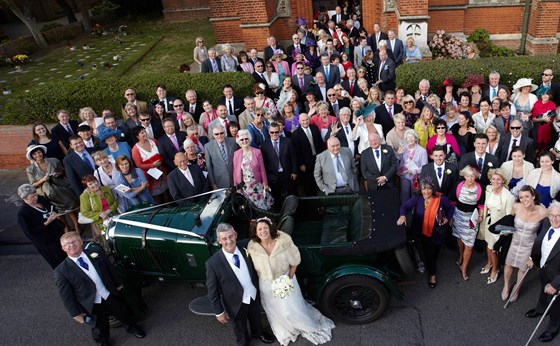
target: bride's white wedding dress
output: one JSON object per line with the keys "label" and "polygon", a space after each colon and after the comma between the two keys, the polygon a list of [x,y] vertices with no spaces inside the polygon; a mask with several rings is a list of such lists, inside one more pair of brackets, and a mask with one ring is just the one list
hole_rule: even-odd
{"label": "bride's white wedding dress", "polygon": [[281,345],[287,345],[290,341],[294,343],[299,334],[314,344],[322,344],[331,340],[331,329],[335,327],[334,323],[305,301],[295,276],[292,280],[294,287],[293,291],[285,298],[274,297],[271,287],[272,280],[288,272],[290,265],[298,266],[300,259],[299,251],[292,241],[290,236],[280,231],[280,235],[276,240],[276,245],[269,256],[260,244],[253,241],[248,244],[248,251],[251,257],[256,271],[259,276],[259,286],[262,304],[273,332],[275,336]]}

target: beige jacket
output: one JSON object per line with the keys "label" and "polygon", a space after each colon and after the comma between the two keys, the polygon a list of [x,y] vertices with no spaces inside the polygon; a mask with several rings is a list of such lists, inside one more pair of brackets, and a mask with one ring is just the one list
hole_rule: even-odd
{"label": "beige jacket", "polygon": [[276,243],[270,255],[270,257],[260,244],[252,240],[248,243],[248,252],[252,259],[254,267],[258,275],[260,280],[270,281],[284,274],[288,273],[290,266],[297,266],[301,261],[300,252],[293,242],[290,236],[282,231],[278,231],[279,235],[276,239]]}

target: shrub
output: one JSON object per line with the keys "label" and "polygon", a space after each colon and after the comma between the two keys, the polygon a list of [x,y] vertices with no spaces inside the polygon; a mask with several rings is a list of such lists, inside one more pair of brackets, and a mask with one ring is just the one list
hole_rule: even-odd
{"label": "shrub", "polygon": [[560,60],[558,56],[554,55],[552,56],[527,56],[509,57],[497,59],[493,58],[470,59],[456,60],[437,60],[421,62],[416,64],[404,64],[397,69],[397,84],[403,87],[407,93],[414,94],[418,87],[420,80],[425,79],[431,80],[431,90],[437,92],[437,89],[447,77],[453,78],[458,84],[462,84],[468,75],[475,74],[483,74],[486,78],[492,70],[498,71],[501,75],[500,83],[511,87],[519,78],[531,78],[536,82],[540,81],[540,77],[544,68],[550,68],[554,71],[560,71]]}
{"label": "shrub", "polygon": [[74,119],[78,119],[78,112],[81,107],[90,106],[99,112],[104,108],[108,108],[118,115],[124,102],[123,93],[126,88],[134,88],[139,99],[147,102],[155,97],[155,85],[162,82],[166,84],[169,95],[184,99],[185,91],[190,88],[197,91],[199,100],[209,99],[214,106],[217,99],[223,95],[223,85],[229,83],[234,87],[235,94],[239,96],[252,95],[253,78],[248,73],[189,74],[175,74],[143,76],[144,77],[94,79],[78,81],[63,80],[36,86],[28,92],[14,97],[12,101],[5,108],[4,124],[29,124],[36,120],[47,122],[56,122],[55,114],[58,109],[67,109]]}
{"label": "shrub", "polygon": [[515,55],[511,49],[501,46],[495,45],[490,39],[490,35],[486,30],[481,28],[477,28],[471,33],[467,39],[468,42],[474,42],[477,46],[480,52],[480,56],[483,57],[497,56],[500,57],[510,57]]}
{"label": "shrub", "polygon": [[463,55],[462,47],[463,45],[463,41],[457,37],[447,33],[443,30],[437,30],[432,39],[429,43],[429,46],[435,59],[442,59],[446,58],[455,59],[462,59]]}
{"label": "shrub", "polygon": [[92,16],[106,15],[114,12],[120,8],[121,7],[117,4],[116,4],[111,1],[104,1],[100,4],[95,6],[91,8]]}

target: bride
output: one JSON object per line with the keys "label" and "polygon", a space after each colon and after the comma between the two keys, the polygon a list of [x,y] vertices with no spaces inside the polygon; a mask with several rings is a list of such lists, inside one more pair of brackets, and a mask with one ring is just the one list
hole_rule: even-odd
{"label": "bride", "polygon": [[[301,260],[299,251],[288,234],[277,230],[271,220],[265,217],[257,219],[255,227],[251,229],[251,240],[248,245],[248,250],[259,278],[259,288],[261,296],[261,302],[271,326],[273,332],[281,345],[287,345],[290,341],[294,342],[300,334],[315,345],[328,342],[331,338],[331,329],[335,327],[333,322],[304,300],[295,275],[296,269]],[[272,290],[272,281],[285,274],[287,274],[294,289],[283,298],[278,297]]]}

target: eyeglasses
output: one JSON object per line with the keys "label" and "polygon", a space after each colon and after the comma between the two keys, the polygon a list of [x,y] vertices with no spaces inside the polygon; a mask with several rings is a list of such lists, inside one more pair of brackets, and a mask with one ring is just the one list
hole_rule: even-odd
{"label": "eyeglasses", "polygon": [[133,96],[136,94],[134,93],[126,93],[125,96]]}
{"label": "eyeglasses", "polygon": [[256,95],[260,95],[264,94],[264,92],[260,91],[255,92]]}
{"label": "eyeglasses", "polygon": [[214,136],[223,135],[226,133],[224,132],[220,132],[218,133],[214,133]]}
{"label": "eyeglasses", "polygon": [[305,68],[301,67],[296,67],[297,70],[302,70]]}
{"label": "eyeglasses", "polygon": [[255,68],[259,68],[264,66],[263,65],[255,65]]}
{"label": "eyeglasses", "polygon": [[444,129],[445,131],[446,127],[438,127],[435,129],[439,130],[440,129]]}
{"label": "eyeglasses", "polygon": [[138,119],[142,122],[150,121],[150,118],[146,118],[144,119],[140,118]]}
{"label": "eyeglasses", "polygon": [[244,141],[248,141],[250,139],[246,138],[240,138],[239,140],[240,142]]}
{"label": "eyeglasses", "polygon": [[513,127],[515,126],[510,126],[510,129],[515,130],[520,130],[521,128],[521,126],[517,126]]}
{"label": "eyeglasses", "polygon": [[298,37],[294,37],[291,39],[295,39],[300,40],[300,38]]}
{"label": "eyeglasses", "polygon": [[179,105],[173,105],[173,107],[182,107],[185,105],[181,104],[177,104]]}
{"label": "eyeglasses", "polygon": [[279,134],[279,131],[269,131],[269,134]]}
{"label": "eyeglasses", "polygon": [[259,114],[255,113],[254,116],[257,117],[262,117],[265,115],[263,114]]}
{"label": "eyeglasses", "polygon": [[408,101],[404,101],[404,104],[411,104],[415,102],[410,100]]}
{"label": "eyeglasses", "polygon": [[542,73],[542,76],[554,76],[552,74]]}
{"label": "eyeglasses", "polygon": [[336,96],[336,94],[328,94],[327,96],[329,97],[334,96]]}

